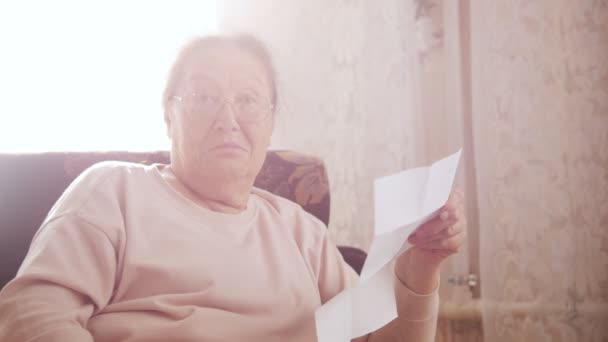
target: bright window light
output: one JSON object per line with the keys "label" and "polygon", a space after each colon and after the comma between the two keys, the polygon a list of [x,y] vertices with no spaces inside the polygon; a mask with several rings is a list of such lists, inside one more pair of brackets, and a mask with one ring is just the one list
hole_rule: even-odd
{"label": "bright window light", "polygon": [[187,1],[77,1],[55,0],[51,1],[7,1],[0,4],[0,152],[88,151],[109,150],[138,151],[168,149],[169,145],[162,116],[161,96],[168,70],[179,48],[194,36],[214,32],[217,28],[218,9],[216,1],[193,0]]}

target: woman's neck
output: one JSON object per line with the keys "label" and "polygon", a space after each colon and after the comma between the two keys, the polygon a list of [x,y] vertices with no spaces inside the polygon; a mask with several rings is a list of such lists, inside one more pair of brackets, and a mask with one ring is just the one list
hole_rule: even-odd
{"label": "woman's neck", "polygon": [[224,180],[212,182],[200,180],[202,182],[186,182],[187,177],[181,177],[168,165],[161,171],[165,179],[178,191],[197,204],[213,211],[230,214],[236,214],[246,210],[253,182],[252,180],[244,179]]}

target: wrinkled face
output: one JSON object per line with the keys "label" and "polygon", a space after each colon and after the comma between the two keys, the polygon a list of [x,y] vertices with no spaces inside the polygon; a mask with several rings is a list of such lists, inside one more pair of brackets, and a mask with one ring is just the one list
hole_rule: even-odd
{"label": "wrinkled face", "polygon": [[168,134],[172,142],[172,168],[177,169],[192,182],[199,182],[203,179],[210,180],[225,180],[246,177],[255,178],[263,163],[270,141],[273,125],[273,112],[271,104],[272,93],[271,82],[261,61],[245,50],[236,46],[226,44],[194,52],[186,62],[182,76],[175,90],[175,95],[169,102],[166,108],[166,117]]}

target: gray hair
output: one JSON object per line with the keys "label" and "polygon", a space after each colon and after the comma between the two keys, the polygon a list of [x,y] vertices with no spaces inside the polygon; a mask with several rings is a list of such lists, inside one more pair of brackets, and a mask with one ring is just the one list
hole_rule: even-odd
{"label": "gray hair", "polygon": [[166,109],[169,101],[175,94],[176,89],[184,74],[184,70],[189,58],[194,52],[203,49],[212,49],[219,46],[232,45],[240,48],[248,52],[259,60],[265,68],[267,76],[271,84],[271,102],[274,108],[277,102],[276,75],[276,71],[271,56],[267,47],[260,39],[248,34],[239,34],[237,35],[213,35],[198,37],[192,40],[182,48],[170,70],[162,99],[162,106]]}

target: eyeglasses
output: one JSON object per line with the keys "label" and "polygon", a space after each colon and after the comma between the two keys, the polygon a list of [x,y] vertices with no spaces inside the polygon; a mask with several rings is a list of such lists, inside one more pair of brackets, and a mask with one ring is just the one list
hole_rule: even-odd
{"label": "eyeglasses", "polygon": [[206,117],[215,117],[228,102],[231,105],[237,120],[244,122],[255,122],[262,121],[267,118],[269,114],[273,111],[274,107],[267,98],[253,95],[241,95],[231,100],[224,97],[200,93],[192,92],[189,96],[183,97],[174,95],[172,98],[179,101],[185,105],[189,110]]}

